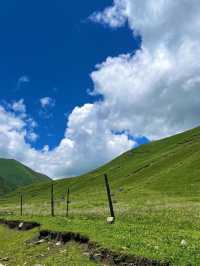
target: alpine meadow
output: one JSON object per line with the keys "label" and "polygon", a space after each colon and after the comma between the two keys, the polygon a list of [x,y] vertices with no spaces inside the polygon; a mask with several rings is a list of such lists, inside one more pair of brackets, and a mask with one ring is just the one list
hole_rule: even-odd
{"label": "alpine meadow", "polygon": [[[89,237],[92,241],[96,241],[102,247],[125,254],[130,254],[165,262],[169,262],[173,265],[198,265],[199,257],[199,215],[200,201],[199,197],[200,189],[199,175],[200,171],[199,166],[200,128],[196,128],[190,131],[165,139],[147,144],[127,152],[111,162],[88,174],[78,177],[54,181],[55,211],[55,217],[51,218],[51,182],[36,183],[29,186],[23,187],[1,197],[1,207],[2,219],[15,220],[36,221],[42,224],[42,229],[63,232],[67,231],[80,233]],[[116,223],[111,225],[106,224],[106,218],[109,214],[106,192],[103,177],[104,173],[108,174],[111,187],[113,202],[116,215]],[[70,188],[69,216],[66,218],[66,191]],[[20,192],[24,197],[23,217],[19,217],[20,209]],[[42,257],[41,261],[46,261]]]}
{"label": "alpine meadow", "polygon": [[200,0],[103,0],[67,1],[7,0],[0,2],[0,201],[0,266],[190,266],[200,266],[200,52]]}

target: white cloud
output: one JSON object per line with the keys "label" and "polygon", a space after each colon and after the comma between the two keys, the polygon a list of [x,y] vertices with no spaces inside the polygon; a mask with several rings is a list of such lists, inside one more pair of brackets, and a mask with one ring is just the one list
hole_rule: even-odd
{"label": "white cloud", "polygon": [[[137,144],[128,138],[128,133],[134,136],[145,135],[153,140],[176,133],[200,124],[200,55],[198,51],[200,44],[200,8],[199,1],[195,0],[188,1],[184,0],[157,0],[115,0],[112,6],[100,13],[93,14],[92,19],[112,27],[118,27],[123,25],[127,22],[134,35],[140,34],[142,38],[142,48],[133,54],[124,54],[114,58],[109,57],[101,64],[97,65],[95,70],[91,75],[94,85],[94,90],[91,94],[99,94],[103,96],[101,101],[75,108],[69,116],[64,137],[56,148],[52,150],[46,144],[42,150],[36,150],[27,142],[28,134],[35,133],[33,128],[28,130],[27,118],[7,110],[0,106],[0,156],[11,157],[19,160],[36,170],[43,172],[54,177],[60,177],[74,175],[90,170],[106,162]],[[47,99],[43,104],[44,109],[50,104]],[[123,132],[118,135],[114,132]]]}
{"label": "white cloud", "polygon": [[40,99],[40,103],[42,108],[53,107],[55,106],[55,100],[50,97],[44,97]]}
{"label": "white cloud", "polygon": [[29,132],[27,135],[27,139],[31,142],[35,142],[38,138],[39,136],[34,132]]}
{"label": "white cloud", "polygon": [[0,157],[14,158],[24,163],[35,170],[45,173],[52,177],[63,177],[76,175],[95,168],[101,164],[106,162],[121,153],[137,144],[133,141],[129,140],[126,134],[118,135],[113,134],[107,126],[106,120],[101,125],[98,121],[98,117],[104,115],[98,105],[88,104],[81,107],[76,107],[69,117],[67,128],[64,137],[56,148],[51,151],[46,144],[42,150],[37,150],[31,147],[27,140],[35,141],[37,137],[32,127],[29,131],[29,121],[12,112],[6,110],[0,105]]}
{"label": "white cloud", "polygon": [[12,105],[12,108],[14,112],[16,112],[25,113],[26,111],[26,107],[24,103],[24,99],[20,99],[19,101],[14,101]]}
{"label": "white cloud", "polygon": [[95,85],[95,92],[104,95],[104,100],[103,105],[108,106],[110,111],[107,118],[110,122],[110,126],[117,129],[126,129],[133,134],[144,134],[150,138],[160,138],[196,126],[200,124],[200,67],[200,55],[197,50],[200,44],[200,6],[198,0],[187,1],[185,0],[169,1],[160,0],[156,1],[152,0],[116,0],[111,8],[107,7],[103,12],[93,14],[93,19],[101,23],[105,23],[112,27],[121,26],[127,21],[134,35],[140,34],[142,38],[142,46],[140,51],[133,55],[129,54],[121,55],[115,58],[109,58],[102,64],[97,66],[97,70],[91,75]]}
{"label": "white cloud", "polygon": [[108,24],[112,27],[115,28],[123,26],[126,21],[126,15],[127,9],[126,2],[124,1],[119,0],[115,0],[113,6],[107,8],[102,12],[96,12],[89,17],[90,19],[91,20],[95,22],[104,24]]}
{"label": "white cloud", "polygon": [[40,99],[41,111],[40,109],[39,113],[43,118],[48,119],[52,118],[53,116],[53,115],[50,109],[51,109],[55,106],[56,102],[53,98],[49,97],[44,97]]}

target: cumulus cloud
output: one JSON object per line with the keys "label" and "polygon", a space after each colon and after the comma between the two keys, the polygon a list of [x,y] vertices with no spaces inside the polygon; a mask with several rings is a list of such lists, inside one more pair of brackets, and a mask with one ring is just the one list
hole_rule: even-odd
{"label": "cumulus cloud", "polygon": [[0,151],[1,157],[10,158],[10,157],[15,158],[16,158],[21,161],[23,161],[25,154],[23,154],[26,146],[28,147],[28,146],[25,142],[25,138],[27,133],[26,126],[27,122],[26,122],[25,118],[22,117],[10,111],[7,111],[4,107],[0,106]]}
{"label": "cumulus cloud", "polygon": [[41,109],[39,112],[39,113],[43,118],[48,119],[52,118],[53,115],[51,111],[49,110],[51,109],[55,106],[56,102],[53,98],[49,97],[44,97],[39,100],[40,101]]}
{"label": "cumulus cloud", "polygon": [[40,99],[40,103],[42,108],[53,107],[55,106],[55,100],[50,97],[44,97]]}
{"label": "cumulus cloud", "polygon": [[199,125],[200,121],[200,89],[199,91],[200,83],[199,77],[200,73],[200,56],[198,50],[200,43],[200,7],[197,0],[187,1],[177,0],[179,1],[147,0],[142,1],[136,0],[115,0],[112,6],[107,8],[102,12],[96,13],[92,15],[93,20],[114,27],[122,26],[127,22],[134,35],[141,35],[142,41],[141,49],[134,54],[126,54],[113,58],[109,58],[103,63],[97,66],[97,70],[91,75],[95,85],[95,92],[104,95],[104,101],[102,104],[110,107],[109,119],[112,127],[129,130],[133,134],[143,134],[152,139],[164,137],[195,126]]}
{"label": "cumulus cloud", "polygon": [[38,138],[34,131],[34,128],[29,128],[32,124],[30,118],[26,119],[0,106],[0,151],[1,157],[10,158],[14,158],[24,163],[35,170],[45,173],[52,177],[63,177],[76,175],[95,168],[101,164],[107,161],[128,149],[137,144],[132,140],[130,140],[126,134],[120,135],[115,135],[107,127],[106,120],[105,123],[99,124],[98,117],[103,115],[101,108],[98,111],[98,105],[88,104],[81,107],[76,107],[69,118],[65,135],[57,147],[52,150],[46,144],[42,150],[37,150],[30,146],[29,140],[34,141]]}
{"label": "cumulus cloud", "polygon": [[24,99],[20,99],[19,101],[14,101],[12,105],[12,108],[14,112],[16,112],[25,113],[26,111],[26,107],[24,103]]}
{"label": "cumulus cloud", "polygon": [[[142,41],[141,47],[136,53],[130,54],[125,53],[116,57],[109,57],[102,63],[97,65],[91,76],[94,86],[93,95],[102,95],[102,100],[74,108],[68,119],[65,133],[58,146],[51,150],[47,143],[42,150],[35,150],[27,140],[30,133],[35,133],[33,128],[29,129],[27,117],[22,117],[18,113],[6,110],[0,105],[0,152],[1,156],[16,158],[34,169],[55,177],[60,177],[76,175],[92,169],[110,160],[114,157],[137,145],[133,139],[138,136],[144,135],[151,139],[158,139],[190,128],[199,125],[200,121],[200,53],[198,52],[200,44],[200,6],[198,0],[170,0],[166,1],[162,0],[114,0],[112,7],[108,7],[103,11],[90,16],[93,21],[102,23],[117,28],[127,23],[135,36],[140,34]],[[43,103],[44,109],[50,104],[46,99]],[[134,138],[129,138],[130,134]]]}
{"label": "cumulus cloud", "polygon": [[27,139],[31,142],[35,142],[39,137],[35,132],[29,132],[27,135]]}
{"label": "cumulus cloud", "polygon": [[107,24],[114,28],[116,28],[120,27],[124,25],[126,21],[126,16],[127,6],[125,1],[117,0],[115,0],[113,5],[111,7],[107,7],[103,12],[96,12],[89,17],[90,20],[97,23]]}

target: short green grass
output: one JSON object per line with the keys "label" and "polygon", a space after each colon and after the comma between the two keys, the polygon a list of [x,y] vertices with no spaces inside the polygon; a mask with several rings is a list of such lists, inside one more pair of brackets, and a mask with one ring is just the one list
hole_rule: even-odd
{"label": "short green grass", "polygon": [[[200,128],[195,129],[163,140],[150,143],[128,152],[117,158],[108,164],[92,172],[79,177],[54,182],[56,218],[49,217],[50,211],[50,193],[51,183],[35,184],[4,196],[0,201],[2,214],[8,212],[19,215],[19,192],[23,191],[24,199],[24,219],[31,219],[40,221],[44,227],[53,230],[76,231],[87,235],[93,240],[98,242],[103,246],[115,250],[156,259],[169,261],[174,265],[184,266],[189,265],[200,265],[200,138]],[[116,223],[112,225],[106,225],[106,218],[109,214],[103,176],[104,172],[108,174],[116,213]],[[70,186],[70,215],[68,219],[64,218],[66,210],[66,190]],[[186,240],[186,245],[181,245],[182,240]]]}
{"label": "short green grass", "polygon": [[7,266],[21,266],[25,265],[30,266],[38,265],[53,266],[61,266],[65,265],[76,266],[81,266],[79,265],[87,266],[98,265],[90,261],[88,257],[84,255],[84,249],[77,244],[72,242],[64,246],[57,246],[52,242],[46,243],[46,242],[39,245],[34,245],[27,242],[34,237],[37,233],[37,229],[32,230],[28,232],[21,232],[13,230],[8,229],[4,226],[0,226],[0,263]]}

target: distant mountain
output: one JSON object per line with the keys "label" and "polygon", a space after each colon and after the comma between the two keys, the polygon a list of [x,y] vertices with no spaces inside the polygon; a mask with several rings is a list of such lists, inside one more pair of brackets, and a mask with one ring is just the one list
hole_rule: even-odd
{"label": "distant mountain", "polygon": [[41,182],[50,181],[49,177],[46,176],[36,172],[22,164],[15,160],[11,159],[0,159],[0,195],[11,191],[22,186],[30,185],[37,182]]}

